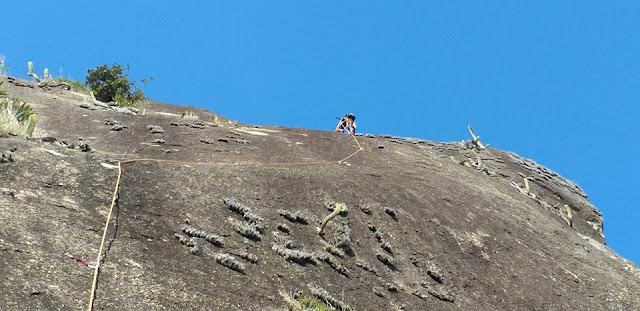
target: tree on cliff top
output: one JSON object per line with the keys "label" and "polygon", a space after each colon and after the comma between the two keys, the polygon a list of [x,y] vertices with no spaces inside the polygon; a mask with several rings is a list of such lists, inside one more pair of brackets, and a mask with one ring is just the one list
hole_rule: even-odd
{"label": "tree on cliff top", "polygon": [[[88,69],[88,74],[84,83],[94,92],[96,99],[105,102],[113,101],[122,106],[134,106],[134,103],[145,98],[141,89],[136,86],[135,82],[130,80],[129,74],[125,74],[125,71],[130,69],[129,65],[123,66],[115,63],[110,67],[106,64],[93,69]],[[150,77],[142,80],[143,84],[153,79]]]}

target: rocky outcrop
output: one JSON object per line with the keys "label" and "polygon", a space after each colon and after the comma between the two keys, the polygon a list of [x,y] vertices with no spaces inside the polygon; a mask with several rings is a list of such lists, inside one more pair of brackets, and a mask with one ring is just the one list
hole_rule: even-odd
{"label": "rocky outcrop", "polygon": [[[355,137],[362,148],[354,157],[338,162],[359,149],[352,137],[332,132],[278,127],[260,127],[224,122],[211,112],[153,102],[145,103],[145,115],[124,114],[112,109],[89,110],[79,107],[83,97],[66,90],[33,88],[4,83],[8,94],[30,104],[39,115],[39,127],[48,137],[30,140],[9,135],[0,136],[0,265],[5,286],[0,291],[4,310],[86,309],[94,270],[85,266],[96,260],[105,224],[107,229],[94,304],[94,310],[275,310],[317,304],[347,310],[632,310],[640,304],[640,269],[617,255],[604,244],[601,215],[578,186],[548,169],[515,154],[487,147],[476,155],[463,144],[367,134]],[[349,208],[327,221],[321,236],[316,229],[335,207],[337,202]],[[117,197],[113,198],[119,160],[122,168]],[[111,200],[116,204],[108,222]]]}

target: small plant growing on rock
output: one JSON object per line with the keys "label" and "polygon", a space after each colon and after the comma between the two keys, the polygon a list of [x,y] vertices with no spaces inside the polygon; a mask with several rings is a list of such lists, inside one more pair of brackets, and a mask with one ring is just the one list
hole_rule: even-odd
{"label": "small plant growing on rock", "polygon": [[296,299],[299,301],[302,308],[301,311],[324,311],[329,310],[321,301],[316,298],[312,296],[302,295],[301,295]]}
{"label": "small plant growing on rock", "polygon": [[377,241],[380,242],[380,247],[386,251],[391,254],[393,254],[393,251],[390,243],[384,239],[382,230],[378,228],[374,227],[373,228],[374,234],[376,238]]}
{"label": "small plant growing on rock", "polygon": [[372,231],[373,231],[377,241],[382,243],[383,242],[384,242],[383,234],[382,230],[372,225],[368,228]]}
{"label": "small plant growing on rock", "polygon": [[0,99],[0,133],[13,133],[22,136],[31,137],[34,132],[37,120],[36,113],[32,110],[31,106],[25,103],[20,103],[4,99]]}
{"label": "small plant growing on rock", "polygon": [[308,218],[300,211],[293,212],[286,210],[282,209],[278,209],[278,213],[286,219],[292,222],[297,223],[303,224],[305,225],[309,223]]}
{"label": "small plant growing on rock", "polygon": [[329,253],[335,256],[342,258],[344,258],[346,254],[345,253],[344,251],[332,245],[326,245],[324,249]]}
{"label": "small plant growing on rock", "polygon": [[381,262],[386,265],[393,270],[395,270],[395,267],[393,257],[392,257],[386,253],[383,252],[379,250],[377,251],[376,252],[376,258]]}
{"label": "small plant growing on rock", "polygon": [[381,287],[376,286],[376,287],[373,288],[373,290],[374,294],[380,297],[385,297],[385,296]]}
{"label": "small plant growing on rock", "polygon": [[215,260],[216,258],[216,262],[230,269],[234,270],[243,274],[245,273],[245,268],[244,264],[231,255],[226,253],[224,254],[220,254],[216,255]]}
{"label": "small plant growing on rock", "polygon": [[200,253],[200,249],[196,242],[194,238],[187,237],[176,233],[174,236],[181,244],[186,246],[190,248],[191,255],[192,254],[198,256]]}
{"label": "small plant growing on rock", "polygon": [[475,155],[477,159],[477,167],[479,170],[482,166],[481,159],[479,155],[479,152],[485,150],[489,145],[490,144],[484,145],[479,141],[480,137],[475,134],[471,126],[472,125],[468,125],[468,129],[472,137],[473,138],[462,142],[462,145],[468,149],[471,149]]}
{"label": "small plant growing on rock", "polygon": [[371,207],[366,205],[362,205],[364,206],[360,206],[361,211],[366,214],[369,215],[373,214],[372,213]]}
{"label": "small plant growing on rock", "polygon": [[523,178],[523,179],[525,186],[526,194],[531,195],[530,188],[530,186],[529,181],[533,179],[531,176],[526,176],[522,173],[518,172],[518,175]]}
{"label": "small plant growing on rock", "polygon": [[243,218],[249,222],[253,227],[261,233],[264,233],[264,219],[260,216],[253,212],[249,207],[244,204],[239,202],[234,198],[224,198],[223,201],[226,206],[231,210],[243,216]]}
{"label": "small plant growing on rock", "polygon": [[33,62],[29,61],[28,64],[28,72],[27,74],[32,77],[39,83],[41,83],[53,80],[49,74],[49,72],[48,68],[44,68],[44,74],[42,79],[36,74],[34,72],[34,67]]}
{"label": "small plant growing on rock", "polygon": [[42,79],[36,74],[34,72],[33,66],[33,62],[29,61],[28,64],[28,75],[33,77],[38,83],[37,85],[40,87],[47,87],[45,86],[56,87],[61,86],[67,89],[67,90],[71,89],[71,85],[65,81],[61,79],[54,79],[50,76],[48,68],[44,68],[44,74]]}
{"label": "small plant growing on rock", "polygon": [[440,300],[450,302],[454,302],[455,300],[455,296],[451,293],[445,289],[441,287],[432,287],[428,288],[428,293],[433,296]]}
{"label": "small plant growing on rock", "polygon": [[248,223],[240,222],[233,219],[229,219],[232,224],[233,229],[238,233],[243,236],[250,239],[257,241],[260,241],[262,237],[260,233],[255,227]]}
{"label": "small plant growing on rock", "polygon": [[296,249],[298,248],[296,244],[292,241],[294,240],[286,239],[285,239],[282,244],[287,248],[290,249]]}
{"label": "small plant growing on rock", "polygon": [[192,255],[199,256],[200,254],[200,249],[198,245],[196,244],[194,244],[190,251]]}
{"label": "small plant growing on rock", "polygon": [[243,252],[233,254],[248,261],[255,264],[255,262],[256,264],[259,260],[258,256],[245,251]]}
{"label": "small plant growing on rock", "polygon": [[290,229],[288,225],[282,223],[278,223],[280,224],[277,224],[276,228],[281,231],[288,234],[290,233]]}
{"label": "small plant growing on rock", "polygon": [[385,242],[380,243],[380,247],[386,251],[391,254],[393,254],[393,251],[391,246],[387,241],[383,241]]}
{"label": "small plant growing on rock", "polygon": [[343,266],[331,256],[327,255],[323,255],[319,258],[326,263],[332,268],[341,274],[347,277],[349,277],[348,273],[348,269]]}
{"label": "small plant growing on rock", "polygon": [[337,247],[342,249],[348,252],[351,252],[352,240],[351,231],[349,227],[345,224],[340,234],[338,243],[336,245]]}
{"label": "small plant growing on rock", "polygon": [[372,265],[363,259],[361,258],[356,258],[356,265],[364,270],[372,273],[376,275],[378,274],[378,272],[376,268]]}
{"label": "small plant growing on rock", "polygon": [[567,214],[567,218],[569,226],[572,227],[573,227],[573,216],[572,209],[568,204],[564,204],[564,207]]}
{"label": "small plant growing on rock", "polygon": [[286,303],[288,311],[323,311],[332,310],[328,308],[319,300],[316,297],[303,294],[299,292],[294,293],[293,296],[286,293],[282,291],[278,291],[280,295]]}
{"label": "small plant growing on rock", "polygon": [[386,206],[384,210],[386,214],[387,214],[395,220],[397,220],[397,214],[395,210],[391,208],[387,207]]}
{"label": "small plant growing on rock", "polygon": [[525,187],[527,194],[530,194],[530,187],[529,182],[530,178],[529,177],[525,177],[524,180]]}
{"label": "small plant growing on rock", "polygon": [[199,118],[196,114],[190,111],[186,111],[182,113],[181,116],[182,119],[189,119],[194,120]]}
{"label": "small plant growing on rock", "polygon": [[327,291],[322,288],[310,285],[309,286],[310,291],[311,289],[311,293],[327,305],[332,306],[338,310],[343,311],[353,311],[354,309],[342,301],[337,299]]}
{"label": "small plant growing on rock", "polygon": [[280,255],[285,258],[285,260],[297,263],[303,265],[309,263],[316,264],[315,256],[313,254],[300,250],[296,250],[290,249],[280,245],[274,243],[272,247],[273,250]]}
{"label": "small plant growing on rock", "polygon": [[394,293],[398,292],[398,287],[393,283],[388,283],[385,285],[388,291]]}
{"label": "small plant growing on rock", "polygon": [[191,225],[186,224],[181,227],[181,231],[187,235],[191,237],[196,237],[201,238],[209,242],[213,245],[219,247],[224,247],[224,241],[223,237],[217,235],[206,231],[202,229],[195,227]]}
{"label": "small plant growing on rock", "polygon": [[287,293],[283,291],[279,291],[279,295],[281,296],[287,307],[286,310],[291,311],[302,311],[303,307],[300,302]]}
{"label": "small plant growing on rock", "polygon": [[443,282],[443,274],[441,270],[437,267],[433,265],[432,264],[427,272],[427,273],[434,281],[440,284],[444,283]]}
{"label": "small plant growing on rock", "polygon": [[190,247],[192,247],[196,244],[195,243],[192,238],[179,234],[175,233],[177,234],[174,234],[175,238],[183,245]]}
{"label": "small plant growing on rock", "polygon": [[150,132],[155,134],[158,133],[163,133],[165,132],[163,128],[161,126],[157,125],[148,125],[147,127],[150,131]]}

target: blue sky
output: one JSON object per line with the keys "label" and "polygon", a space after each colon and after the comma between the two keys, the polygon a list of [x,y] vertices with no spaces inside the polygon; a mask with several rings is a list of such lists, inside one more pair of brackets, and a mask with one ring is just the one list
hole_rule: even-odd
{"label": "blue sky", "polygon": [[26,78],[27,61],[34,61],[37,73],[48,67],[53,75],[84,81],[86,70],[106,63],[130,64],[133,79],[151,76],[155,79],[143,89],[148,97],[169,103],[202,107],[245,123],[333,130],[337,117],[349,112],[356,113],[360,132],[416,137],[439,141],[458,141],[469,137],[465,126],[471,123],[487,144],[531,158],[579,184],[604,215],[607,244],[623,256],[640,264],[640,212],[637,201],[640,143],[640,32],[640,1],[403,1],[195,1],[178,4],[174,1],[48,1],[3,1],[0,8],[4,30],[0,32],[0,53],[10,65],[10,75]]}

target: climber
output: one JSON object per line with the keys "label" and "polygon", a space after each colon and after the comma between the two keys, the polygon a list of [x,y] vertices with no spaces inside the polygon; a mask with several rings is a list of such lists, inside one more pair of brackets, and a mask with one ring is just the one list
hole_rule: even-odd
{"label": "climber", "polygon": [[355,134],[356,126],[355,120],[356,118],[354,114],[350,113],[341,118],[337,126],[335,131],[338,132],[343,132],[347,129],[350,134]]}

